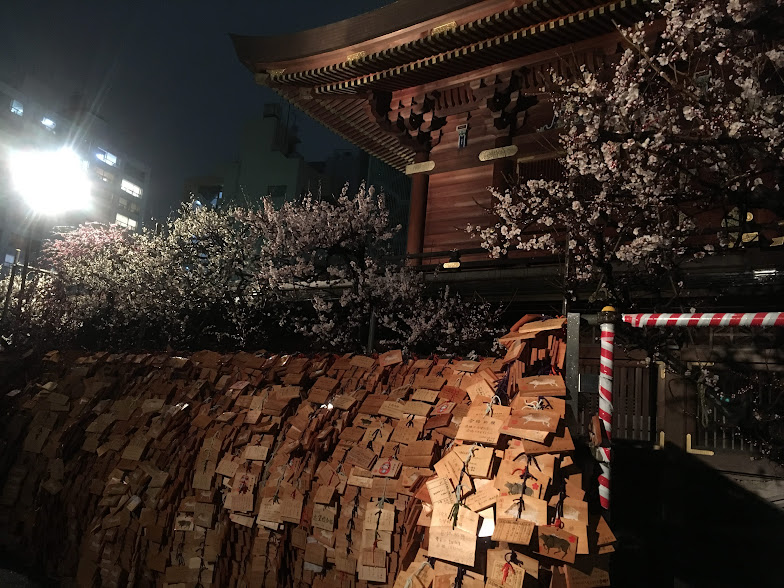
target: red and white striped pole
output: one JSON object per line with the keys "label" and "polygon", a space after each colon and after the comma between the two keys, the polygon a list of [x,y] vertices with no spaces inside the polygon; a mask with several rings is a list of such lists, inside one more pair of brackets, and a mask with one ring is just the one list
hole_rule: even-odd
{"label": "red and white striped pole", "polygon": [[761,313],[666,313],[644,314],[623,314],[623,321],[630,324],[634,327],[663,327],[667,326],[688,327],[731,326],[746,326],[759,327],[784,326],[784,312],[763,312]]}
{"label": "red and white striped pole", "polygon": [[[604,432],[603,441],[609,444],[611,440],[612,430],[612,419],[613,407],[612,403],[613,381],[613,364],[616,310],[612,307],[608,306],[603,308],[599,315],[601,346],[599,386],[599,417],[602,423]],[[609,511],[610,503],[610,474],[611,452],[610,447],[603,444],[599,449],[601,473],[599,477],[599,490],[601,507]]]}

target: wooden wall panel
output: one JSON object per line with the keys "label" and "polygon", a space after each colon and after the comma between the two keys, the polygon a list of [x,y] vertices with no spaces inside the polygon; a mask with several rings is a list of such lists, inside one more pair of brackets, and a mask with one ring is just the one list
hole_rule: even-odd
{"label": "wooden wall panel", "polygon": [[493,184],[493,163],[482,166],[445,173],[431,174],[429,180],[427,213],[425,227],[424,252],[473,248],[478,246],[478,240],[472,239],[465,231],[466,225],[470,223],[486,222],[490,220],[482,207],[488,208],[491,203],[491,196],[487,188]]}

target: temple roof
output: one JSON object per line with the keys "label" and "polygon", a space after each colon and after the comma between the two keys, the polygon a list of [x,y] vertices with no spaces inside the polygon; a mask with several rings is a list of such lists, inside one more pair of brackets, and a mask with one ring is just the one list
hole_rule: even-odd
{"label": "temple roof", "polygon": [[232,36],[238,58],[256,77],[257,81],[270,87],[311,116],[356,145],[401,170],[414,161],[417,146],[395,134],[369,105],[369,100],[381,96],[386,100],[397,93],[438,83],[445,87],[468,72],[490,73],[506,63],[510,68],[534,64],[538,61],[559,59],[558,48],[615,32],[616,24],[628,25],[641,19],[647,7],[646,0],[618,0],[610,2],[595,0],[435,0],[426,3],[419,0],[399,0],[380,9],[319,28],[273,37]]}

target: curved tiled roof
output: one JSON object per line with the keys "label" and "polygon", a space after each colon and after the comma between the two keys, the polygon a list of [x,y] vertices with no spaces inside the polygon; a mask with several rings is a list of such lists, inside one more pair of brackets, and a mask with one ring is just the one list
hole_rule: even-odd
{"label": "curved tiled roof", "polygon": [[[561,47],[615,32],[616,25],[628,25],[641,19],[647,8],[648,0],[482,0],[478,2],[440,1],[427,5],[415,0],[401,0],[379,10],[324,27],[280,37],[233,37],[238,57],[257,77],[257,81],[269,86],[308,114],[345,138],[398,169],[414,161],[415,149],[382,127],[370,111],[369,100],[374,94],[394,92],[452,79],[468,73],[531,57],[548,52],[548,60]],[[367,24],[367,30],[354,31],[359,22]],[[337,30],[343,30],[342,45],[336,40]],[[321,54],[314,54],[317,46],[325,48]]]}

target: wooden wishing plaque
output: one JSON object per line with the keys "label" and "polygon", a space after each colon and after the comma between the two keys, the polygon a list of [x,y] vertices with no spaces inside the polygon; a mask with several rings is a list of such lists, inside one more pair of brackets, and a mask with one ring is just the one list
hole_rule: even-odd
{"label": "wooden wishing plaque", "polygon": [[492,536],[492,540],[523,545],[529,545],[536,524],[528,520],[504,518],[496,521],[495,527]]}
{"label": "wooden wishing plaque", "polygon": [[610,576],[608,571],[597,567],[592,568],[591,573],[588,574],[572,566],[565,566],[566,584],[568,588],[597,588],[610,586]]}
{"label": "wooden wishing plaque", "polygon": [[[508,518],[524,520],[532,522],[539,526],[543,526],[547,524],[547,502],[544,500],[524,495],[519,495],[515,496],[506,494],[501,494],[498,498],[496,505],[496,525],[500,519]],[[523,499],[523,507],[520,509],[519,500]]]}
{"label": "wooden wishing plaque", "polygon": [[577,550],[578,536],[553,526],[540,526],[538,530],[539,553],[558,560],[574,563]]}
{"label": "wooden wishing plaque", "polygon": [[437,504],[452,504],[454,501],[453,489],[448,479],[437,477],[435,477],[426,482],[426,487],[430,497],[430,503],[435,506]]}
{"label": "wooden wishing plaque", "polygon": [[504,426],[505,428],[530,430],[551,432],[555,432],[560,421],[560,415],[554,411],[529,409],[522,409],[520,410],[513,410],[511,415],[507,418]]}
{"label": "wooden wishing plaque", "polygon": [[513,562],[516,570],[518,566],[524,569],[526,574],[538,579],[539,575],[539,559],[531,557],[519,552],[504,548],[497,549],[489,549],[487,552],[487,561],[488,577],[500,580],[503,586],[503,575],[500,579],[492,573],[491,570],[498,570],[500,567],[503,574],[503,565],[508,561]]}
{"label": "wooden wishing plaque", "polygon": [[247,460],[258,461],[262,461],[266,460],[268,453],[269,449],[267,446],[259,445],[248,445],[244,448],[242,459]]}
{"label": "wooden wishing plaque", "polygon": [[411,398],[411,399],[415,401],[419,401],[427,403],[434,403],[438,397],[439,391],[435,390],[431,390],[420,388],[415,391]]}
{"label": "wooden wishing plaque", "polygon": [[522,378],[517,382],[519,390],[519,394],[523,396],[566,396],[566,388],[563,379],[560,375],[542,375],[532,377]]}
{"label": "wooden wishing plaque", "polygon": [[545,444],[529,440],[525,440],[522,445],[526,454],[533,455],[538,455],[544,453],[560,453],[574,450],[574,444],[568,428],[565,428],[563,436],[554,436]]}
{"label": "wooden wishing plaque", "polygon": [[338,395],[331,401],[334,407],[340,410],[347,410],[351,408],[356,402],[356,398],[346,395]]}
{"label": "wooden wishing plaque", "polygon": [[456,438],[462,440],[494,445],[497,444],[503,423],[503,420],[487,416],[482,417],[466,416],[462,420],[458,429]]}
{"label": "wooden wishing plaque", "polygon": [[[471,477],[478,478],[488,478],[494,455],[494,451],[492,448],[474,447],[467,445],[455,446],[453,451],[463,462],[467,462],[467,472]],[[467,458],[471,455],[470,460]]]}
{"label": "wooden wishing plaque", "polygon": [[385,353],[379,356],[378,361],[379,365],[383,367],[389,366],[401,363],[403,362],[402,351],[400,350],[393,350]]}
{"label": "wooden wishing plaque", "polygon": [[476,545],[476,535],[471,533],[455,529],[454,531],[451,526],[441,527],[430,527],[429,538],[428,556],[437,558],[463,565],[473,567],[475,559]]}
{"label": "wooden wishing plaque", "polygon": [[415,400],[410,400],[403,404],[403,412],[407,414],[419,416],[427,416],[430,412],[433,407],[431,405],[424,402],[420,402]]}
{"label": "wooden wishing plaque", "polygon": [[478,513],[482,510],[487,508],[495,504],[501,492],[488,480],[484,485],[478,485],[483,480],[476,480],[476,491],[465,500],[465,505],[473,511]]}

